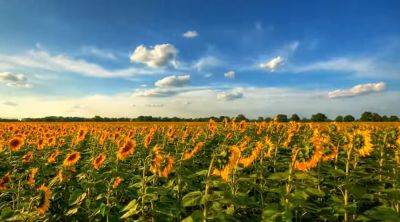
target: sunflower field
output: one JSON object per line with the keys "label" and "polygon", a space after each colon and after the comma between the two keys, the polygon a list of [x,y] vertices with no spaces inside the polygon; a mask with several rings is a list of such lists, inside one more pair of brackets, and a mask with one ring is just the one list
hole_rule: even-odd
{"label": "sunflower field", "polygon": [[400,125],[396,123],[317,123],[237,122],[229,120],[219,123],[211,121],[206,123],[0,123],[0,221],[400,221]]}

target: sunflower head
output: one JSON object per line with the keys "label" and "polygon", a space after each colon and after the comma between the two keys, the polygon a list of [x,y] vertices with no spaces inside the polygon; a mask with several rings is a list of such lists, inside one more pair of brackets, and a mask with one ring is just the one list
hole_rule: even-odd
{"label": "sunflower head", "polygon": [[9,142],[9,144],[11,151],[15,152],[20,150],[24,143],[23,137],[21,136],[16,136],[12,138]]}
{"label": "sunflower head", "polygon": [[75,152],[68,154],[66,158],[63,163],[63,166],[67,167],[72,166],[76,164],[80,157],[80,153],[76,151]]}

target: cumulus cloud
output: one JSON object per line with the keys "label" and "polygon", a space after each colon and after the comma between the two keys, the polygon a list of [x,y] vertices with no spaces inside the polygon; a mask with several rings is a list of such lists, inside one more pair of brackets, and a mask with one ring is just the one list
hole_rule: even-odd
{"label": "cumulus cloud", "polygon": [[1,72],[0,75],[0,83],[4,83],[8,86],[14,87],[27,88],[31,87],[31,84],[27,83],[27,79],[25,75],[23,74],[18,74],[7,72]]}
{"label": "cumulus cloud", "polygon": [[95,47],[96,46],[83,46],[81,49],[82,53],[86,55],[89,55],[104,59],[115,60],[117,59],[116,55],[113,53],[109,51]]}
{"label": "cumulus cloud", "polygon": [[158,87],[162,88],[175,87],[182,87],[188,84],[190,80],[190,75],[179,75],[181,76],[171,75],[173,76],[168,76],[155,82],[155,86]]}
{"label": "cumulus cloud", "polygon": [[99,77],[105,78],[116,77],[125,77],[141,75],[153,75],[159,73],[148,69],[131,67],[124,69],[109,70],[95,63],[91,63],[86,61],[82,59],[78,59],[65,55],[61,54],[57,55],[52,55],[46,51],[42,50],[31,50],[26,53],[21,55],[16,55],[0,54],[0,65],[2,66],[6,65],[7,67],[15,69],[24,68],[38,69],[42,70],[62,73],[66,73],[70,72],[86,76]]}
{"label": "cumulus cloud", "polygon": [[225,73],[224,74],[225,77],[229,79],[234,79],[235,77],[235,72],[231,70],[232,71],[229,71]]}
{"label": "cumulus cloud", "polygon": [[131,62],[136,63],[141,63],[146,65],[149,67],[153,68],[157,68],[164,67],[168,65],[172,65],[176,68],[176,57],[178,53],[178,50],[171,44],[165,43],[167,44],[162,44],[156,45],[152,47],[147,48],[146,46],[142,45],[138,46],[133,53],[130,58]]}
{"label": "cumulus cloud", "polygon": [[183,37],[188,38],[194,38],[198,36],[198,32],[194,30],[189,30],[182,34]]}
{"label": "cumulus cloud", "polygon": [[18,104],[14,102],[9,101],[5,101],[4,103],[3,101],[3,105],[15,107],[16,106],[18,106]]}
{"label": "cumulus cloud", "polygon": [[284,58],[280,56],[278,56],[274,58],[265,62],[265,63],[260,64],[260,67],[264,69],[268,70],[272,72],[279,68],[284,62]]}
{"label": "cumulus cloud", "polygon": [[243,97],[243,89],[239,88],[237,88],[227,92],[222,92],[218,94],[217,95],[217,99],[220,100],[229,101],[239,99]]}
{"label": "cumulus cloud", "polygon": [[329,98],[334,98],[353,97],[368,94],[376,92],[380,92],[386,89],[386,84],[383,82],[377,82],[379,83],[374,83],[360,84],[353,87],[349,89],[340,89],[329,92],[328,95]]}

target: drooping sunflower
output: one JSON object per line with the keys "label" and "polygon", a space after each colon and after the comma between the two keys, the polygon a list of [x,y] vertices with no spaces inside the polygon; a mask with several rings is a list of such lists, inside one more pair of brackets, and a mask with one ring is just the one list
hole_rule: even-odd
{"label": "drooping sunflower", "polygon": [[294,162],[293,167],[298,170],[303,171],[307,171],[317,166],[322,157],[322,138],[319,133],[316,129],[313,134],[312,140],[313,148],[313,155],[307,160],[303,161],[299,161],[296,159],[299,152],[298,151],[300,150],[294,150],[296,151],[292,158]]}
{"label": "drooping sunflower", "polygon": [[97,170],[102,166],[106,158],[107,157],[103,154],[99,154],[92,162],[93,167]]}
{"label": "drooping sunflower", "polygon": [[9,145],[12,152],[16,152],[19,151],[24,144],[24,140],[22,136],[17,136],[13,137],[9,142]]}
{"label": "drooping sunflower", "polygon": [[213,175],[220,176],[224,181],[228,181],[230,176],[232,172],[236,167],[240,158],[241,154],[240,148],[236,146],[232,146],[230,150],[230,154],[228,162],[222,169],[214,169],[213,171]]}
{"label": "drooping sunflower", "polygon": [[124,145],[122,145],[119,149],[117,153],[117,157],[119,160],[123,160],[127,158],[129,155],[133,154],[136,148],[136,142],[133,140],[129,139],[125,141]]}
{"label": "drooping sunflower", "polygon": [[68,167],[72,166],[76,164],[80,158],[80,153],[76,151],[73,152],[67,155],[66,159],[64,160],[63,165],[64,167]]}
{"label": "drooping sunflower", "polygon": [[370,155],[373,150],[373,146],[371,136],[371,132],[369,131],[362,131],[361,133],[363,140],[363,146],[359,149],[357,150],[359,155],[362,157],[365,157]]}
{"label": "drooping sunflower", "polygon": [[191,151],[185,151],[182,158],[183,160],[187,160],[193,158],[194,155],[199,152],[200,149],[204,146],[204,142],[198,142],[195,146]]}
{"label": "drooping sunflower", "polygon": [[10,175],[10,173],[5,174],[1,179],[0,182],[0,190],[6,190],[7,188],[6,184],[7,186],[7,182],[8,184],[11,180]]}
{"label": "drooping sunflower", "polygon": [[32,151],[28,151],[22,158],[22,162],[25,164],[26,164],[32,161],[33,157],[34,157],[34,153]]}
{"label": "drooping sunflower", "polygon": [[51,190],[47,187],[45,185],[41,185],[38,190],[40,191],[41,195],[41,197],[39,205],[37,209],[39,214],[40,215],[44,215],[48,210],[50,206],[50,201],[52,194]]}
{"label": "drooping sunflower", "polygon": [[47,163],[55,163],[57,159],[57,157],[62,153],[58,150],[56,150],[52,153],[51,153],[50,157],[47,159]]}
{"label": "drooping sunflower", "polygon": [[261,152],[264,147],[264,144],[262,142],[258,142],[257,141],[256,146],[252,151],[250,155],[246,157],[242,157],[239,159],[239,163],[241,164],[245,167],[250,167],[257,158]]}
{"label": "drooping sunflower", "polygon": [[31,169],[29,174],[28,177],[27,183],[32,186],[35,184],[36,180],[35,181],[36,173],[37,175],[39,169],[36,167]]}
{"label": "drooping sunflower", "polygon": [[120,177],[116,177],[114,180],[112,188],[115,189],[121,184],[122,180]]}

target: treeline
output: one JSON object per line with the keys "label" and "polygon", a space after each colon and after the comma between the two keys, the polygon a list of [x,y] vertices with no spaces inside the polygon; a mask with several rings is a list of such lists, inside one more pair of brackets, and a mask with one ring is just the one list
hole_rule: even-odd
{"label": "treeline", "polygon": [[[49,117],[39,118],[8,119],[4,119],[0,118],[0,122],[206,122],[210,119],[214,119],[216,121],[222,121],[226,118],[230,119],[233,117],[225,116],[215,117],[193,118],[167,117],[139,116],[135,118],[112,118],[96,116],[92,118],[74,117],[50,116]],[[382,116],[376,113],[369,112],[365,112],[357,119],[351,115],[340,115],[333,119],[329,119],[326,115],[322,113],[318,113],[311,116],[311,118],[300,118],[300,116],[296,114],[289,116],[285,114],[279,114],[274,117],[259,117],[256,119],[250,119],[241,114],[233,118],[237,121],[270,121],[287,122],[291,121],[302,122],[328,122],[332,121],[341,122],[351,122],[355,121],[370,122],[395,122],[399,121],[399,117],[395,115],[388,116],[384,115]]]}

